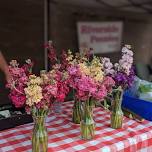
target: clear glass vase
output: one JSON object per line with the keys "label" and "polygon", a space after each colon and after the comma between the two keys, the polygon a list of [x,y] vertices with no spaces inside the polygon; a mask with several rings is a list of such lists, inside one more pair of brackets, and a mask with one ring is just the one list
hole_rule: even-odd
{"label": "clear glass vase", "polygon": [[117,129],[122,128],[123,122],[123,113],[121,107],[123,94],[123,90],[120,88],[119,88],[113,91],[113,97],[114,101],[113,99],[112,104],[111,121],[111,127],[115,129]]}
{"label": "clear glass vase", "polygon": [[35,116],[34,114],[33,118],[34,122],[34,125],[32,137],[32,152],[47,152],[48,146],[48,136],[47,129],[45,125],[46,116]]}
{"label": "clear glass vase", "polygon": [[85,140],[90,140],[94,138],[95,132],[95,123],[93,117],[93,108],[95,108],[89,105],[89,101],[85,101],[83,109],[83,116],[80,124],[81,132],[81,138]]}
{"label": "clear glass vase", "polygon": [[80,124],[80,123],[82,119],[82,112],[81,101],[75,100],[74,103],[72,117],[72,122],[76,124]]}
{"label": "clear glass vase", "polygon": [[54,101],[53,106],[53,111],[56,113],[61,113],[62,112],[61,103],[60,101]]}

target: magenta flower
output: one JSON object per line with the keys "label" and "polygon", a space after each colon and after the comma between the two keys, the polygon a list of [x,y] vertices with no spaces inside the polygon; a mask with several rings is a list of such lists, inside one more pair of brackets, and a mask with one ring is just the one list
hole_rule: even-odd
{"label": "magenta flower", "polygon": [[103,85],[101,85],[98,91],[94,94],[93,93],[93,97],[97,100],[98,100],[102,101],[107,95],[107,91],[105,86]]}
{"label": "magenta flower", "polygon": [[27,98],[23,95],[18,96],[14,95],[10,95],[10,97],[12,101],[16,108],[20,108],[24,106],[26,99]]}

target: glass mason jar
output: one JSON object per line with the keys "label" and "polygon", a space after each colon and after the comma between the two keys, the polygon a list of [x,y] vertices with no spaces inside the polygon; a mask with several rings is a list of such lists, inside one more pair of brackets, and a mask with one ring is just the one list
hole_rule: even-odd
{"label": "glass mason jar", "polygon": [[45,126],[46,115],[44,116],[35,116],[34,114],[33,118],[34,122],[34,125],[32,137],[32,152],[47,152],[48,146],[48,137],[47,128]]}
{"label": "glass mason jar", "polygon": [[85,102],[83,108],[83,115],[80,125],[81,131],[81,135],[82,139],[86,140],[90,140],[94,138],[95,132],[95,123],[93,117],[93,108],[95,107],[90,106],[89,101],[90,100],[86,101]]}
{"label": "glass mason jar", "polygon": [[53,106],[53,111],[56,113],[61,113],[62,112],[61,103],[60,101],[54,101]]}
{"label": "glass mason jar", "polygon": [[79,101],[75,99],[73,107],[72,120],[72,122],[76,124],[80,124],[80,123],[82,119],[82,112],[81,101]]}
{"label": "glass mason jar", "polygon": [[112,104],[111,119],[111,127],[115,129],[117,129],[122,128],[123,120],[123,113],[121,107],[123,95],[123,90],[120,88],[116,89],[113,91],[113,99]]}

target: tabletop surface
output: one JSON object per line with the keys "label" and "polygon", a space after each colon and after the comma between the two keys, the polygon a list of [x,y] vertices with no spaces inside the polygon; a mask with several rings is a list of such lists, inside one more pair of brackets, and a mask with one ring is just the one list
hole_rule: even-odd
{"label": "tabletop surface", "polygon": [[[135,152],[152,152],[152,122],[146,121],[140,123],[134,120],[124,117],[123,129],[114,129],[110,128],[110,113],[102,108],[99,107],[94,110],[94,119],[96,123],[96,128],[95,137],[93,140],[85,141],[81,139],[80,132],[80,124],[75,124],[71,122],[72,114],[72,110],[73,102],[69,101],[62,104],[62,112],[58,114],[53,112],[49,115],[47,119],[46,124],[48,131],[49,138],[48,143],[48,152],[73,152],[77,151],[84,152]],[[33,123],[29,123],[31,124],[26,124],[21,126],[0,132],[0,152],[31,152],[31,139],[32,133]]]}

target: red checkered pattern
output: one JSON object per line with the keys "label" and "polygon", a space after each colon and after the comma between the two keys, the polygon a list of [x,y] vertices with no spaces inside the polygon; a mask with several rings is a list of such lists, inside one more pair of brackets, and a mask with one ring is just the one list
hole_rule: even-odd
{"label": "red checkered pattern", "polygon": [[[82,140],[80,134],[80,126],[71,122],[72,114],[72,108],[73,102],[63,102],[62,114],[52,113],[48,118],[46,123],[48,130],[49,137],[48,146],[48,152],[77,152],[75,151],[84,152],[152,152],[152,122],[146,121],[139,123],[133,120],[124,117],[124,123],[122,129],[114,129],[110,128],[110,113],[106,111],[101,108],[96,108],[94,111],[94,117],[96,124],[96,134],[94,140],[86,141]],[[33,124],[27,124],[9,130],[1,131],[0,134],[0,152],[31,152],[31,136],[32,132]]]}

